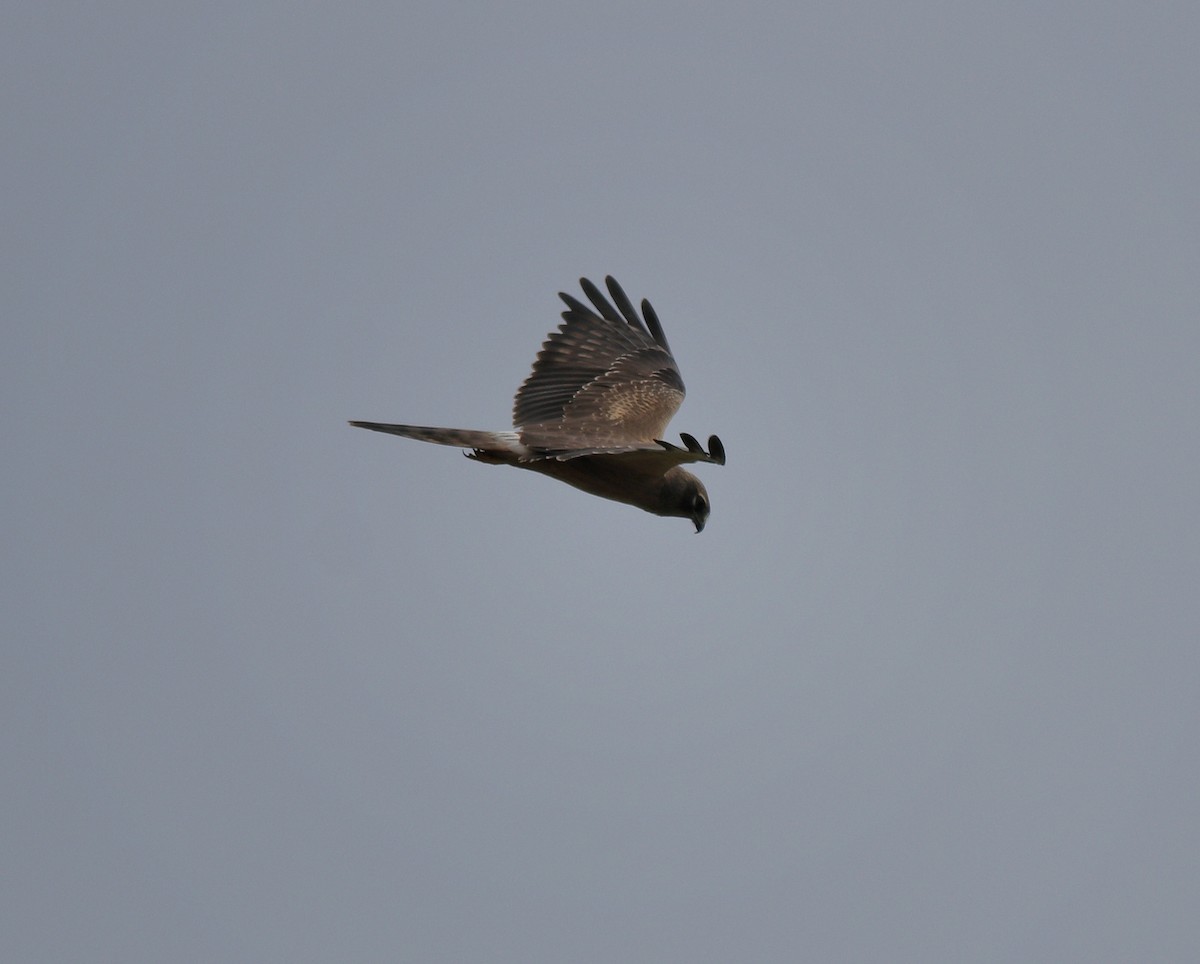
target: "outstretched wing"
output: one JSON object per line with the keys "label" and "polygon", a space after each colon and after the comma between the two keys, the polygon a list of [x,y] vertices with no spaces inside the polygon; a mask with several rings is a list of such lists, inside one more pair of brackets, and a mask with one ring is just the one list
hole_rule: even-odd
{"label": "outstretched wing", "polygon": [[559,293],[567,306],[561,326],[544,342],[531,371],[514,398],[513,421],[525,444],[549,454],[629,451],[654,449],[685,395],[683,382],[653,307],[643,299],[641,317],[615,279],[606,277],[606,285],[616,307],[586,277],[579,283],[595,311],[570,295]]}

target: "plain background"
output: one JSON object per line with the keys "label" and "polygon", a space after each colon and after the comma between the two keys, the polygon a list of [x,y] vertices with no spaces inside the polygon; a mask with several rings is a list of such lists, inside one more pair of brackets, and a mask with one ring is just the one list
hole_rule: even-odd
{"label": "plain background", "polygon": [[[12,3],[0,17],[3,189],[3,615],[0,957],[7,961],[1179,961],[1200,959],[1200,543],[1197,361],[1200,357],[1200,8],[1194,3],[439,3]],[[705,533],[523,473],[468,463],[453,450],[351,430],[347,418],[495,429],[508,427],[511,397],[577,277],[609,274],[657,307],[691,392],[672,429],[724,438],[729,465],[700,467],[714,507]]]}

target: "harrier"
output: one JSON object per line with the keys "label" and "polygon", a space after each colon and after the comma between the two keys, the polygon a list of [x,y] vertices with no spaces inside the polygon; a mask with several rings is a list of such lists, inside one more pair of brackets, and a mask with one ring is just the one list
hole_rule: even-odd
{"label": "harrier", "polygon": [[514,396],[513,431],[485,431],[352,421],[353,426],[424,441],[472,449],[467,457],[484,463],[510,465],[547,475],[596,496],[629,504],[657,515],[690,519],[700,533],[710,512],[708,495],[700,480],[680,466],[695,462],[726,463],[723,445],[715,435],[709,436],[707,452],[693,436],[681,432],[682,448],[661,439],[669,422],[685,397],[685,387],[655,310],[643,299],[641,317],[617,282],[610,276],[605,281],[614,306],[586,277],[579,282],[592,307],[563,292],[559,295],[568,308],[562,313],[563,323],[545,340],[529,375]]}

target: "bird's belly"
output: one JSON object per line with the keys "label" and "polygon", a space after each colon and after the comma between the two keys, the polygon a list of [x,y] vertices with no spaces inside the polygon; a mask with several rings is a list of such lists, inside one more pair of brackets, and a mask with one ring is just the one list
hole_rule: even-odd
{"label": "bird's belly", "polygon": [[657,512],[661,478],[630,470],[628,465],[623,464],[620,455],[580,456],[562,461],[547,459],[517,463],[521,467],[557,479],[592,495],[636,506],[650,512]]}

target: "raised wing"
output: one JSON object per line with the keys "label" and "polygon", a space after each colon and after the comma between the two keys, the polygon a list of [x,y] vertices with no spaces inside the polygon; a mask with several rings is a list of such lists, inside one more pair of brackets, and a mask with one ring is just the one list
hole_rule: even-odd
{"label": "raised wing", "polygon": [[529,375],[514,398],[513,421],[525,444],[557,455],[654,449],[684,397],[684,385],[657,316],[649,302],[643,299],[641,317],[615,279],[606,277],[606,285],[616,307],[586,277],[579,282],[595,311],[570,295],[559,293],[567,306],[561,326],[546,339]]}

